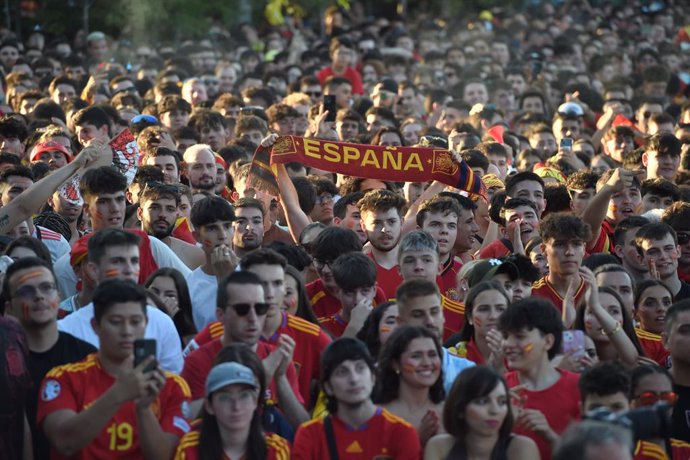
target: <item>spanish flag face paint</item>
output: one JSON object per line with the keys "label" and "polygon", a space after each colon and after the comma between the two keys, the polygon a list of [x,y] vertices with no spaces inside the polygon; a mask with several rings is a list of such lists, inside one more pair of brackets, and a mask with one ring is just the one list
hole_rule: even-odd
{"label": "spanish flag face paint", "polygon": [[16,280],[17,284],[21,285],[27,281],[34,278],[42,276],[45,273],[44,270],[39,269],[37,270],[33,270],[31,271],[18,276]]}
{"label": "spanish flag face paint", "polygon": [[523,353],[527,354],[531,353],[534,348],[534,344],[533,343],[529,343],[525,345],[522,347]]}

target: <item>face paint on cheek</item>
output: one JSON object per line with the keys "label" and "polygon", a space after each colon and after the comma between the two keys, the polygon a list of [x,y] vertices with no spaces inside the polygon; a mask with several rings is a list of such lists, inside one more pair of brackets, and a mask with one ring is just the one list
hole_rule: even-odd
{"label": "face paint on cheek", "polygon": [[482,323],[479,317],[473,317],[472,320],[474,324],[475,327],[481,327]]}
{"label": "face paint on cheek", "polygon": [[408,361],[409,362],[403,362],[401,368],[402,366],[402,371],[406,373],[412,373],[416,371],[418,366],[417,365],[413,363]]}
{"label": "face paint on cheek", "polygon": [[523,348],[523,352],[527,354],[531,352],[533,350],[534,346],[534,344],[530,343],[528,344],[526,344]]}
{"label": "face paint on cheek", "polygon": [[112,278],[116,277],[120,274],[120,270],[115,268],[113,269],[109,269],[104,272],[106,278]]}
{"label": "face paint on cheek", "polygon": [[59,302],[55,301],[51,302],[50,301],[50,305],[51,309],[56,310],[59,308]]}
{"label": "face paint on cheek", "polygon": [[21,306],[22,310],[22,316],[25,321],[28,321],[29,317],[29,306],[27,303],[23,302]]}
{"label": "face paint on cheek", "polygon": [[635,214],[640,214],[642,212],[643,208],[643,204],[641,203],[640,203],[636,205],[635,210]]}
{"label": "face paint on cheek", "polygon": [[17,278],[17,282],[18,284],[22,284],[27,281],[33,278],[41,276],[44,272],[41,270],[36,270],[29,272],[22,275]]}
{"label": "face paint on cheek", "polygon": [[209,248],[213,246],[213,245],[212,241],[205,239],[203,240],[202,241],[202,245]]}
{"label": "face paint on cheek", "polygon": [[591,330],[592,328],[592,322],[590,320],[586,320],[584,324],[585,324],[585,328]]}
{"label": "face paint on cheek", "polygon": [[382,325],[381,327],[380,325],[379,332],[382,333],[390,333],[392,329],[390,326]]}

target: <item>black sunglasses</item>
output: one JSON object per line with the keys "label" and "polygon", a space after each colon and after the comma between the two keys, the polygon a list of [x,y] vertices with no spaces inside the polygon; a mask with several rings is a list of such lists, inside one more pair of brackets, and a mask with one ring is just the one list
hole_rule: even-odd
{"label": "black sunglasses", "polygon": [[253,305],[255,313],[260,316],[265,314],[269,308],[269,303],[256,303],[252,304],[248,303],[239,303],[230,305],[235,311],[239,316],[246,316],[249,312]]}

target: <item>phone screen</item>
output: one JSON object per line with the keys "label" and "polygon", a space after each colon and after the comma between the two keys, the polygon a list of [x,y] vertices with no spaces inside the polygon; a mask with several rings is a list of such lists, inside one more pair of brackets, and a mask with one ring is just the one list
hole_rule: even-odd
{"label": "phone screen", "polygon": [[329,122],[334,122],[336,119],[337,109],[336,104],[336,100],[335,95],[324,95],[324,110],[329,112],[325,120]]}
{"label": "phone screen", "polygon": [[[136,367],[147,358],[152,355],[155,359],[157,348],[155,339],[137,339],[134,343],[134,367]],[[149,372],[153,370],[157,367],[157,363],[154,359],[144,370],[144,372]]]}
{"label": "phone screen", "polygon": [[573,351],[573,359],[582,359],[585,355],[585,351],[584,332],[580,330],[574,330],[570,331],[563,331],[563,353],[566,354]]}
{"label": "phone screen", "polygon": [[560,149],[565,150],[572,150],[573,144],[573,139],[571,138],[563,138],[560,143]]}

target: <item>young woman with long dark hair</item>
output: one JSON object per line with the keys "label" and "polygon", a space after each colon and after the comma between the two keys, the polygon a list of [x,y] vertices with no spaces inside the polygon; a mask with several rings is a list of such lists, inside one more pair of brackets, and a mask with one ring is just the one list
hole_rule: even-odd
{"label": "young woman with long dark hair", "polygon": [[464,370],[455,381],[446,399],[443,414],[443,424],[447,433],[435,436],[427,443],[424,454],[424,460],[510,460],[539,459],[539,454],[535,442],[526,437],[511,434],[514,421],[508,388],[504,379],[492,369],[486,366],[476,366]]}
{"label": "young woman with long dark hair", "polygon": [[224,348],[218,355],[206,382],[206,394],[200,417],[202,421],[196,428],[181,439],[174,458],[178,460],[286,460],[290,458],[290,449],[287,441],[276,434],[265,433],[262,427],[262,414],[266,384],[265,372],[261,361],[253,351],[243,344],[233,344]]}

